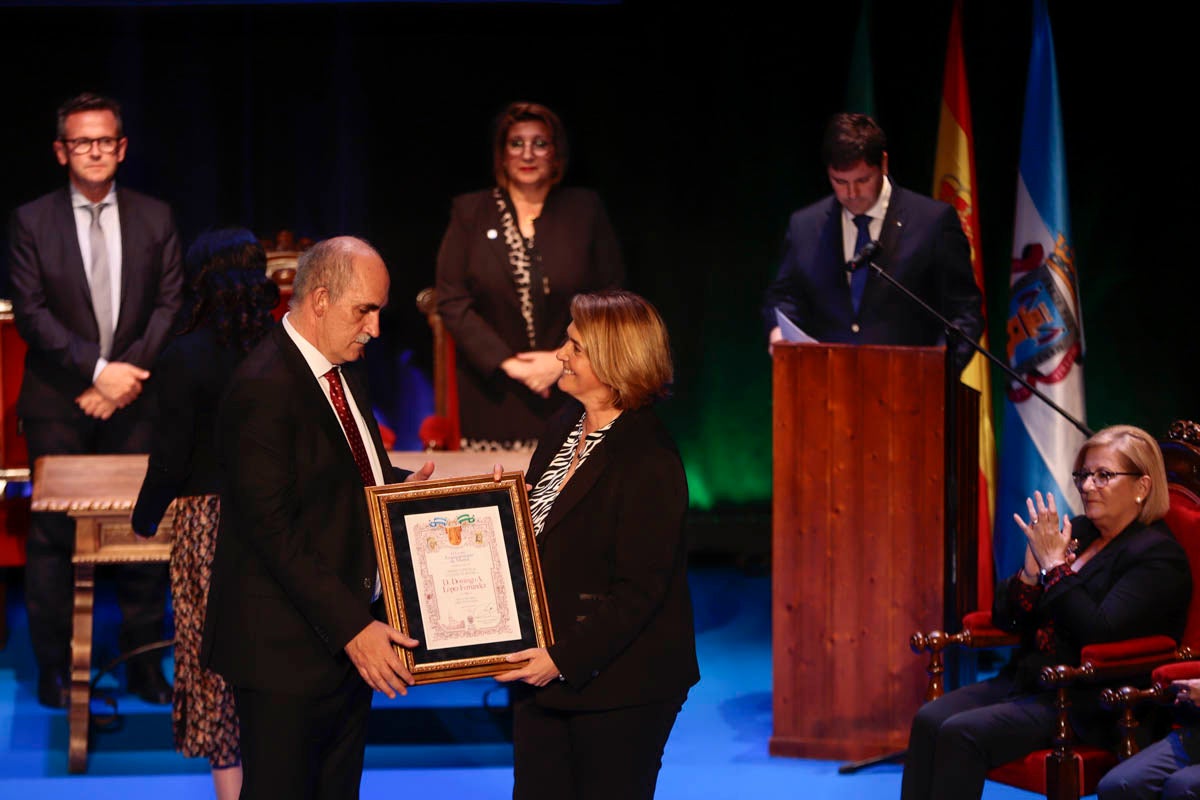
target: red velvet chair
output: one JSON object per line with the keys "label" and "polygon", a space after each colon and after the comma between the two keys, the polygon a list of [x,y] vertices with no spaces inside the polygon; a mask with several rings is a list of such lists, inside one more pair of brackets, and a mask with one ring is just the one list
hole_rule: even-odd
{"label": "red velvet chair", "polygon": [[1101,695],[1101,704],[1120,713],[1119,725],[1122,732],[1117,755],[1123,760],[1137,753],[1139,749],[1136,742],[1137,729],[1141,726],[1135,715],[1136,708],[1144,701],[1151,701],[1162,704],[1174,704],[1175,694],[1169,689],[1175,680],[1189,680],[1200,679],[1200,660],[1183,660],[1165,664],[1153,670],[1149,688],[1127,686],[1116,689],[1105,689]]}
{"label": "red velvet chair", "polygon": [[25,565],[25,548],[30,516],[30,503],[27,491],[9,498],[7,491],[8,482],[29,483],[30,473],[25,438],[19,429],[16,411],[16,402],[22,380],[26,346],[16,329],[10,300],[0,299],[0,649],[4,649],[8,636],[6,617],[7,567],[19,567]]}
{"label": "red velvet chair", "polygon": [[[1168,692],[1171,681],[1200,678],[1200,629],[1200,570],[1193,569],[1194,589],[1187,624],[1177,659],[1153,670],[1150,688],[1126,687],[1104,690],[1101,702],[1120,713],[1121,741],[1117,754],[1122,760],[1138,752],[1135,737],[1139,725],[1134,710],[1142,700],[1173,701]],[[1166,521],[1187,551],[1193,565],[1200,563],[1200,536],[1193,535],[1200,527],[1200,463],[1195,455],[1200,442],[1200,426],[1190,422],[1176,422],[1172,426],[1165,441],[1161,443],[1168,476],[1171,502]]]}
{"label": "red velvet chair", "polygon": [[[1053,747],[1000,766],[989,772],[989,779],[1044,795],[1050,800],[1078,800],[1081,794],[1094,793],[1097,781],[1117,762],[1118,754],[1098,747],[1073,743],[1069,720],[1068,688],[1079,683],[1110,683],[1115,679],[1140,675],[1168,663],[1190,659],[1200,652],[1200,591],[1193,592],[1183,639],[1179,644],[1167,636],[1153,636],[1083,647],[1079,665],[1061,665],[1044,669],[1041,678],[1044,686],[1057,690],[1058,718],[1056,722]],[[1175,422],[1160,445],[1167,466],[1170,506],[1166,522],[1188,554],[1194,576],[1200,576],[1200,426],[1190,422]],[[909,643],[916,653],[929,652],[927,702],[944,694],[944,651],[947,646],[992,647],[1017,644],[1017,638],[991,625],[991,611],[976,611],[963,616],[963,630],[952,635],[941,631],[914,634]],[[1122,757],[1128,754],[1128,745],[1122,745]]]}

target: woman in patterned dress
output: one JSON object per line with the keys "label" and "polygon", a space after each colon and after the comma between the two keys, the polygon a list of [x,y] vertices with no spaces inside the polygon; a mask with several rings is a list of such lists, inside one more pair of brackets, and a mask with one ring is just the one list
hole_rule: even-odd
{"label": "woman in patterned dress", "polygon": [[514,797],[518,800],[647,800],[653,797],[665,744],[690,687],[699,680],[683,526],[689,496],[684,469],[674,443],[652,407],[672,378],[667,332],[656,310],[639,295],[615,291],[576,296],[571,303],[567,340],[556,353],[562,367],[558,386],[572,398],[546,427],[529,467],[531,511],[555,642],[550,646],[510,654],[508,661],[525,663],[497,678],[512,685],[514,717]]}
{"label": "woman in patterned dress", "polygon": [[220,474],[213,445],[215,416],[219,398],[236,364],[275,323],[270,313],[278,298],[278,290],[266,276],[266,254],[250,230],[223,229],[201,235],[186,256],[191,302],[181,315],[181,333],[165,349],[152,371],[156,403],[155,437],[146,475],[131,520],[136,534],[153,537],[171,500],[176,500],[170,573],[176,627],[173,726],[177,749],[186,756],[209,758],[218,800],[234,800],[241,790],[241,773],[237,718],[232,693],[220,676],[199,667],[199,652],[219,514]]}
{"label": "woman in patterned dress", "polygon": [[547,107],[525,102],[510,104],[496,121],[493,152],[496,187],[455,197],[450,220],[438,254],[436,287],[439,312],[457,347],[457,379],[463,447],[476,450],[507,449],[531,446],[547,420],[567,399],[555,387],[561,368],[555,357],[569,321],[568,305],[574,294],[619,286],[625,274],[616,238],[598,195],[589,189],[560,187],[567,160],[567,143],[561,120]]}

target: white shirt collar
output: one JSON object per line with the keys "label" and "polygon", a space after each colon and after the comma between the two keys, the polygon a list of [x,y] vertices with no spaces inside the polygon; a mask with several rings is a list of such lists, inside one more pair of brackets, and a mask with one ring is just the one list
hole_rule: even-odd
{"label": "white shirt collar", "polygon": [[[889,176],[885,175],[882,184],[879,196],[876,202],[865,214],[872,219],[881,221],[885,218],[890,201],[892,190],[892,184]],[[843,217],[847,224],[853,225],[854,215],[847,209],[843,205],[842,210]]]}
{"label": "white shirt collar", "polygon": [[311,343],[290,324],[290,311],[283,318],[282,323],[284,330],[296,345],[315,377],[320,378],[329,372],[335,365],[331,362]]}
{"label": "white shirt collar", "polygon": [[[74,182],[68,182],[72,206],[73,208],[88,207],[94,205],[92,201],[83,195],[75,185]],[[111,204],[114,208],[116,203],[116,186],[114,182],[105,198],[99,202]]]}

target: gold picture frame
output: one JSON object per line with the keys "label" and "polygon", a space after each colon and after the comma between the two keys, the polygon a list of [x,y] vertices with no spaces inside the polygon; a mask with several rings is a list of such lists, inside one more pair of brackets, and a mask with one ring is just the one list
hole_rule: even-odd
{"label": "gold picture frame", "polygon": [[553,640],[523,472],[505,472],[498,482],[490,475],[375,486],[366,489],[374,543],[389,624],[420,643],[412,649],[397,647],[397,652],[418,685],[498,674],[521,666],[504,660],[506,654],[534,647],[549,647]]}

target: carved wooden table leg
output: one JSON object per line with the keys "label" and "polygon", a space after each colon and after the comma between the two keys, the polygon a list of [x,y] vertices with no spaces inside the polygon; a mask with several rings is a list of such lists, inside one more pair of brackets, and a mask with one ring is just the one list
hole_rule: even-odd
{"label": "carved wooden table leg", "polygon": [[[71,647],[71,668],[68,719],[69,727],[68,770],[72,773],[84,773],[87,767],[90,705],[90,693],[95,575],[95,565],[88,563],[76,563],[74,569],[75,579],[74,586],[73,631]],[[77,520],[77,525],[87,525],[89,521]]]}

